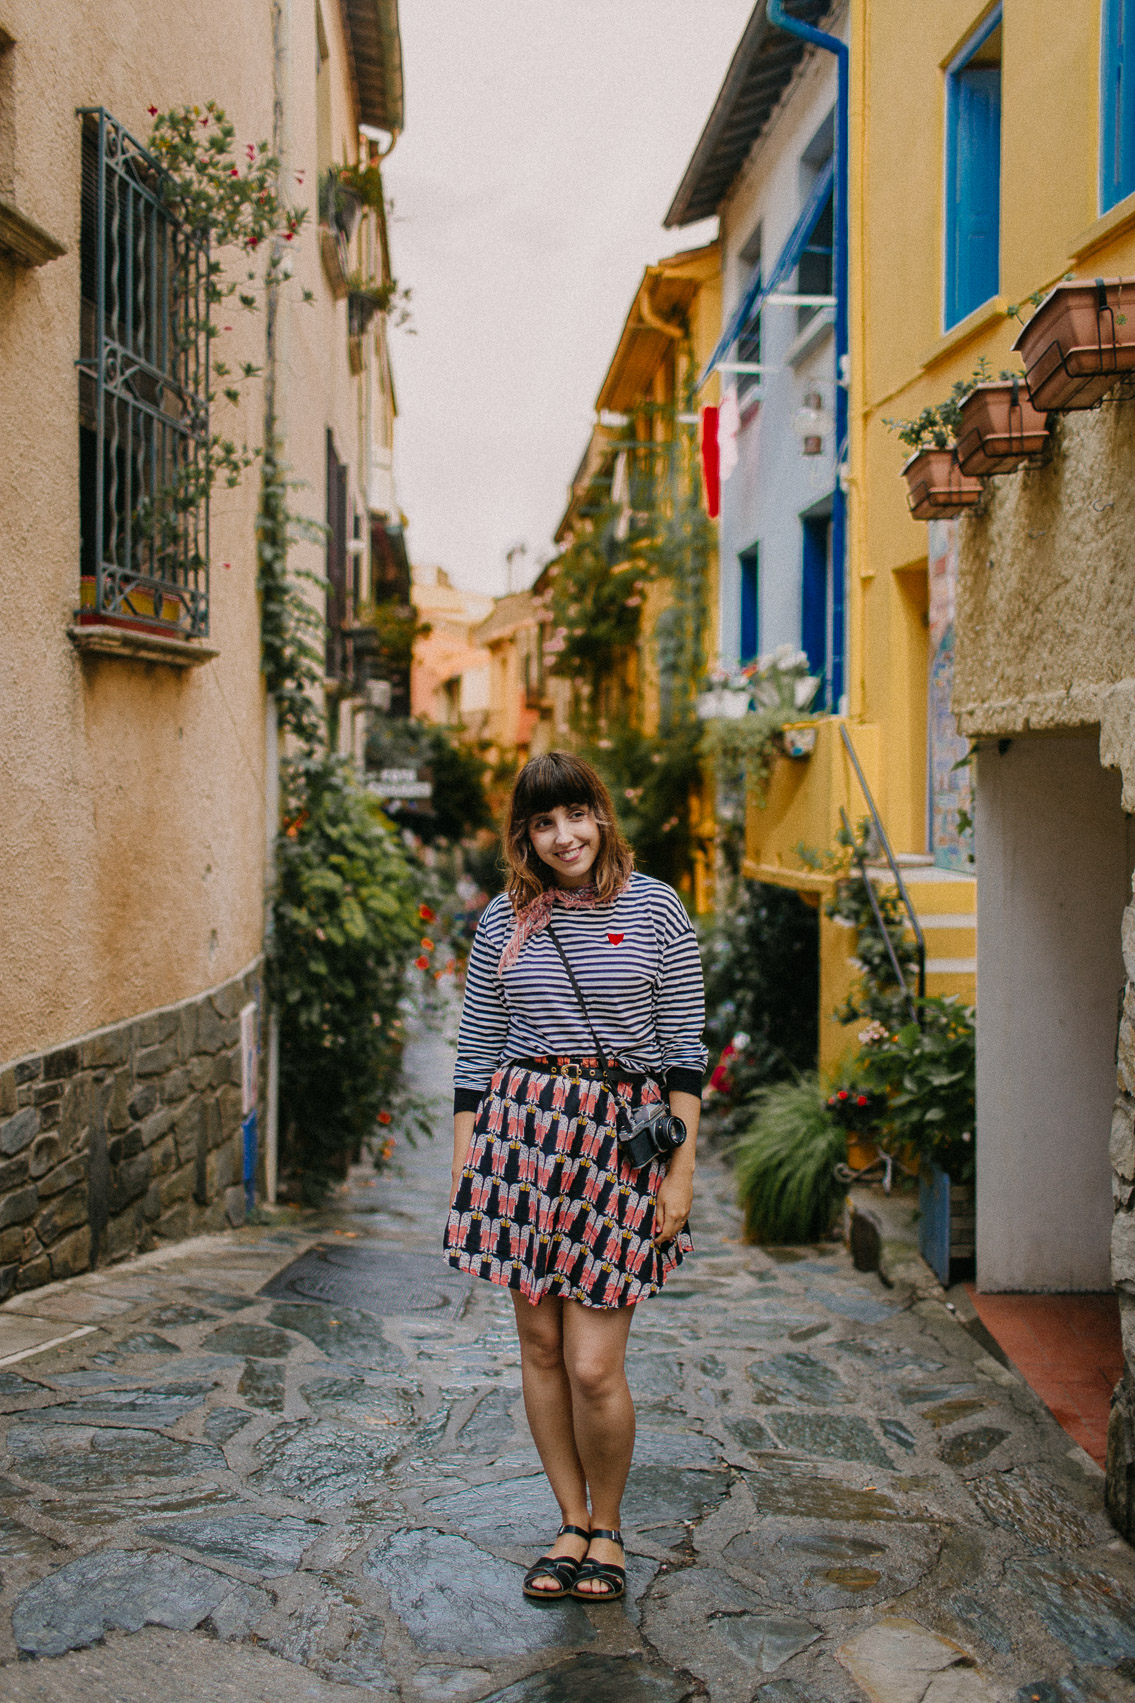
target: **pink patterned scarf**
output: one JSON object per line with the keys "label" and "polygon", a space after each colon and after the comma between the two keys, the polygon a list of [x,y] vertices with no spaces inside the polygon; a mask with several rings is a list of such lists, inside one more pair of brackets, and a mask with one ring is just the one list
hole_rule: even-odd
{"label": "pink patterned scarf", "polygon": [[[554,886],[549,888],[517,913],[514,929],[502,952],[497,972],[502,974],[516,963],[524,944],[548,925],[557,902],[568,908],[592,908],[600,902],[594,884],[577,889],[565,889]],[[629,885],[629,877],[612,897],[619,898]]]}

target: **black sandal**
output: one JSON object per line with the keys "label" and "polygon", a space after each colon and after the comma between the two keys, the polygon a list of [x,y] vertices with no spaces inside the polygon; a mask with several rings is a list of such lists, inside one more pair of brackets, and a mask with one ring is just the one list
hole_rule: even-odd
{"label": "black sandal", "polygon": [[[577,1560],[570,1556],[546,1556],[541,1557],[525,1574],[523,1582],[523,1595],[532,1600],[558,1601],[570,1596],[584,1559]],[[574,1525],[566,1524],[560,1527],[557,1537],[568,1534],[580,1536],[590,1541],[592,1532]],[[558,1588],[535,1588],[534,1580],[540,1577],[555,1578]]]}
{"label": "black sandal", "polygon": [[[579,1566],[570,1595],[584,1602],[600,1603],[616,1601],[625,1595],[626,1571],[624,1566],[585,1558]],[[596,1528],[590,1534],[591,1539],[602,1539],[617,1543],[625,1549],[621,1532],[616,1530]],[[596,1591],[581,1591],[578,1586],[587,1580],[597,1581],[608,1588]]]}

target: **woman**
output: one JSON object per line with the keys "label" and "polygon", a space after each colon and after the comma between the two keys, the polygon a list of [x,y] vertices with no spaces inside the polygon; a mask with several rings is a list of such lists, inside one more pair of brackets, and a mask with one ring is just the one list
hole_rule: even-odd
{"label": "woman", "polygon": [[[692,1246],[688,1232],[703,1071],[704,990],[696,940],[681,901],[669,886],[633,871],[632,853],[618,830],[610,797],[595,769],[575,756],[552,752],[525,765],[513,790],[505,842],[509,887],[483,913],[470,954],[455,1076],[453,1174],[445,1245],[450,1264],[511,1289],[518,1328],[526,1414],[564,1523],[552,1547],[524,1577],[527,1597],[611,1602],[625,1594],[625,1560],[619,1527],[620,1505],[633,1451],[636,1418],[623,1367],[634,1305],[657,1291]],[[662,1100],[688,1131],[684,1144],[636,1169],[618,1143],[635,1109]]]}

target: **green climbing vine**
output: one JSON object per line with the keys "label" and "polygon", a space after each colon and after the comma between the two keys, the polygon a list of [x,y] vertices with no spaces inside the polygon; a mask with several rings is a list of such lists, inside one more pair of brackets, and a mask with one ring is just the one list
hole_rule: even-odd
{"label": "green climbing vine", "polygon": [[[409,980],[434,948],[423,932],[435,914],[422,900],[423,872],[410,858],[400,836],[348,763],[331,752],[322,705],[324,619],[318,606],[323,576],[291,566],[290,551],[297,541],[323,542],[326,527],[293,511],[285,446],[279,432],[275,392],[276,336],[280,292],[291,274],[290,251],[306,220],[305,210],[292,208],[282,192],[280,160],[264,140],[237,148],[235,128],[216,102],[152,113],[151,151],[166,172],[162,190],[175,217],[209,249],[205,312],[180,326],[185,341],[211,344],[232,327],[216,324],[216,308],[266,309],[264,363],[211,359],[222,401],[236,405],[248,380],[264,379],[264,443],[254,447],[214,433],[199,490],[176,496],[206,498],[219,476],[233,486],[254,460],[261,462],[256,537],[262,672],[289,746],[281,767],[282,816],[268,934],[266,981],[280,1030],[281,1166],[302,1200],[316,1201],[364,1144],[380,1164],[390,1155],[396,1127],[410,1136],[421,1123],[421,1108],[402,1084],[403,1005]],[[398,300],[397,288],[354,279],[373,311],[387,311]],[[382,191],[362,171],[345,186],[361,199]]]}

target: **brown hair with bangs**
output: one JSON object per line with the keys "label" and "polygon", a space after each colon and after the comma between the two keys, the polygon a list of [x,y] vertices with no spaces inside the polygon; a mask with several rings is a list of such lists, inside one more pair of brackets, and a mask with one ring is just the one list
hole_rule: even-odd
{"label": "brown hair with bangs", "polygon": [[510,802],[503,847],[508,869],[507,892],[517,913],[555,883],[554,874],[536,853],[528,833],[530,819],[556,807],[589,806],[601,833],[592,874],[600,903],[612,900],[624,886],[634,867],[633,852],[619,830],[610,793],[593,765],[570,753],[555,751],[531,759],[518,774]]}

